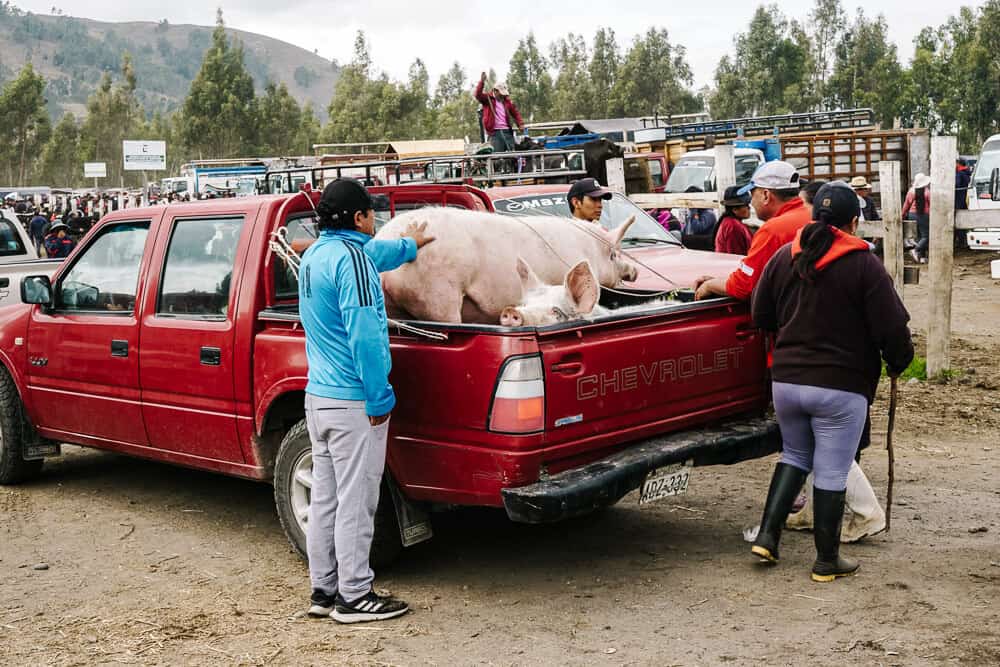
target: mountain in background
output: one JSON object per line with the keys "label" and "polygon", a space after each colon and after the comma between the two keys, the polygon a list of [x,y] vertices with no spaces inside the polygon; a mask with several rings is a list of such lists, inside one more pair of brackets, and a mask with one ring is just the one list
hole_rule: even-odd
{"label": "mountain in background", "polygon": [[[50,113],[55,120],[68,111],[81,118],[85,115],[86,100],[96,87],[106,70],[117,78],[124,52],[131,53],[137,77],[137,97],[148,113],[171,111],[180,107],[211,43],[212,27],[149,22],[109,23],[80,18],[23,13],[7,3],[0,2],[0,82],[11,79],[28,60],[47,81],[46,97]],[[290,93],[302,106],[311,101],[318,118],[325,122],[327,110],[339,72],[336,64],[298,46],[258,34],[226,28],[231,40],[237,38],[244,45],[246,66],[253,77],[259,93],[268,81],[286,84]]]}

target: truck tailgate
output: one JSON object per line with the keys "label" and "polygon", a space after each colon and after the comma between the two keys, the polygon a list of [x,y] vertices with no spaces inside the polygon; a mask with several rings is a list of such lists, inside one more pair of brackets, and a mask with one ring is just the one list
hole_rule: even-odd
{"label": "truck tailgate", "polygon": [[[766,402],[766,357],[763,336],[748,320],[746,306],[725,299],[672,306],[642,315],[632,314],[610,321],[599,321],[567,329],[537,331],[544,370],[546,447],[575,441],[571,457],[581,454],[580,442],[592,439],[593,449],[703,423],[739,412],[762,409]],[[547,466],[551,473],[574,463],[569,460]]]}

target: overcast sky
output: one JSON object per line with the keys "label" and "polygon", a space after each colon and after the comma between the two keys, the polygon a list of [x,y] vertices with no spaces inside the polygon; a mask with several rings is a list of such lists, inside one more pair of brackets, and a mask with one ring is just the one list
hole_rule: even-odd
{"label": "overcast sky", "polygon": [[[395,79],[403,79],[416,56],[427,63],[432,83],[457,59],[472,78],[492,66],[502,77],[518,40],[533,30],[542,48],[569,31],[585,35],[589,41],[598,27],[612,27],[622,48],[651,26],[666,27],[673,42],[685,46],[697,87],[711,83],[717,61],[731,49],[733,35],[745,30],[758,3],[737,0],[710,0],[683,2],[633,0],[622,3],[592,0],[561,2],[520,0],[443,2],[432,0],[328,0],[209,2],[202,0],[131,0],[125,3],[120,0],[12,0],[17,7],[38,13],[50,13],[53,5],[69,15],[108,21],[159,20],[165,17],[171,23],[214,24],[215,6],[221,6],[228,26],[282,39],[346,64],[352,57],[354,33],[361,28],[368,36],[375,65]],[[867,3],[844,0],[843,4],[851,17],[860,4],[869,15],[884,13],[904,63],[912,57],[912,39],[925,25],[939,26],[963,4],[979,6],[983,0],[873,0]],[[805,19],[813,2],[780,0],[775,2],[789,18]]]}

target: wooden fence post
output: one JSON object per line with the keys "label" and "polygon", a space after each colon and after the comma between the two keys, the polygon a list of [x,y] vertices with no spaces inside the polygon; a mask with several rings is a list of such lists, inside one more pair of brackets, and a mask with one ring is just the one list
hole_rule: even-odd
{"label": "wooden fence post", "polygon": [[624,170],[624,162],[623,158],[613,158],[606,160],[607,181],[607,187],[611,190],[622,194],[626,194],[626,182]]}
{"label": "wooden fence post", "polygon": [[885,267],[892,279],[897,292],[902,300],[904,289],[904,262],[903,229],[901,213],[901,200],[900,163],[896,161],[880,161],[878,166],[882,212],[882,220],[885,228],[883,240],[883,259]]}
{"label": "wooden fence post", "polygon": [[720,205],[723,199],[726,188],[736,184],[735,173],[735,157],[734,146],[731,144],[719,144],[714,148],[715,154],[715,167],[717,194]]}
{"label": "wooden fence post", "polygon": [[951,301],[953,261],[955,164],[957,157],[957,139],[951,136],[932,137],[931,158],[931,196],[929,261],[930,283],[929,318],[927,345],[927,372],[929,377],[933,377],[950,368]]}

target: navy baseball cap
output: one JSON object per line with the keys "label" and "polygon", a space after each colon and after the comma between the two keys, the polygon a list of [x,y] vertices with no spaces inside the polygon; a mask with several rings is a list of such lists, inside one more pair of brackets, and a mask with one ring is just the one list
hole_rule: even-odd
{"label": "navy baseball cap", "polygon": [[567,195],[567,201],[575,197],[580,198],[584,196],[588,196],[601,199],[610,200],[613,195],[612,191],[605,188],[594,178],[587,177],[576,181],[571,187]]}
{"label": "navy baseball cap", "polygon": [[823,185],[816,193],[813,200],[813,207],[812,220],[821,220],[821,215],[826,214],[832,223],[846,223],[856,217],[860,216],[861,207],[858,195],[848,184],[842,181],[834,181]]}

